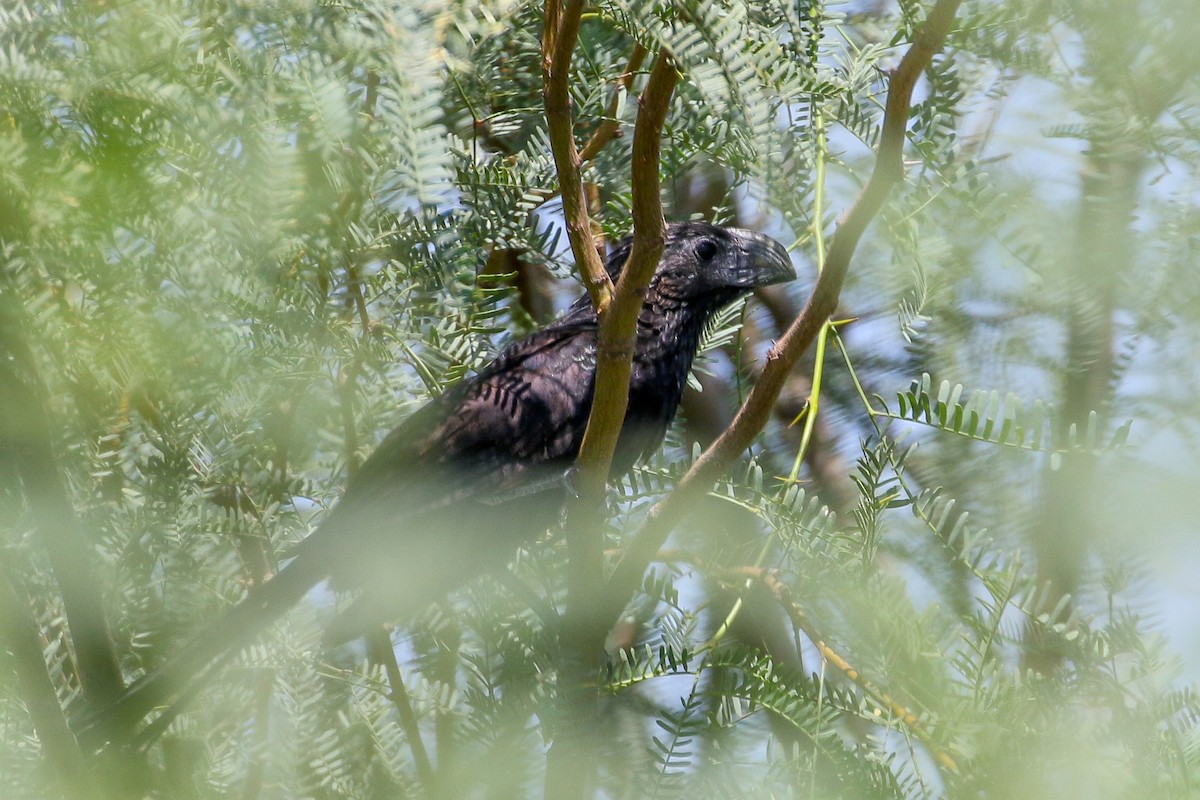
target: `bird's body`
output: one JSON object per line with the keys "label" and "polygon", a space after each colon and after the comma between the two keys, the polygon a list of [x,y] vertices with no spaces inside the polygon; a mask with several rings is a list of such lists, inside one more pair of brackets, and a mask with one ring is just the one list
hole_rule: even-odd
{"label": "bird's body", "polygon": [[[486,368],[435,398],[385,438],[355,476],[337,507],[276,577],[257,588],[222,621],[163,668],[134,685],[116,707],[121,719],[138,719],[175,690],[177,684],[224,653],[236,651],[322,579],[332,578],[336,588],[360,588],[370,595],[389,597],[389,606],[406,614],[485,570],[504,564],[518,546],[552,527],[569,490],[569,472],[581,444],[591,407],[597,356],[598,320],[584,296],[562,318],[510,346]],[[716,311],[751,288],[791,279],[795,273],[785,249],[761,234],[698,223],[668,225],[664,251],[640,314],[632,367],[628,407],[613,463],[613,473],[625,473],[638,459],[657,449],[678,407],[703,329]],[[629,253],[628,241],[615,250],[607,263],[611,275],[618,275]]]}

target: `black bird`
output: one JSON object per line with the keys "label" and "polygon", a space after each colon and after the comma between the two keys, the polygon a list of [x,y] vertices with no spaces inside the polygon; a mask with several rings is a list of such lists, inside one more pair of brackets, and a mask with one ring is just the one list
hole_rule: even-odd
{"label": "black bird", "polygon": [[[512,345],[485,369],[434,399],[387,436],[354,477],[342,499],[323,524],[297,548],[295,558],[166,665],[134,684],[104,716],[118,726],[134,724],[221,655],[234,653],[323,579],[330,578],[335,588],[360,588],[377,606],[381,596],[395,612],[411,611],[481,572],[504,564],[518,546],[554,525],[569,490],[569,471],[580,447],[592,403],[597,351],[597,317],[585,295],[555,322]],[[791,280],[796,274],[786,250],[770,237],[748,231],[694,222],[668,225],[664,250],[639,316],[627,411],[613,462],[613,474],[623,474],[640,458],[656,450],[677,410],[704,327],[719,309],[752,288]],[[613,250],[605,266],[615,280],[631,251],[629,238]]]}

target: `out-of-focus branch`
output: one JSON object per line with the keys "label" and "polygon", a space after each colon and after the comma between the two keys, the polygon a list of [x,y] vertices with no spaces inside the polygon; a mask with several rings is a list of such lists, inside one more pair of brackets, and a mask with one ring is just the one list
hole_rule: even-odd
{"label": "out-of-focus branch", "polygon": [[389,633],[386,629],[381,626],[374,629],[368,636],[368,645],[372,652],[373,658],[383,664],[390,688],[389,698],[396,710],[400,724],[405,733],[413,757],[414,765],[419,781],[427,793],[434,794],[436,778],[421,733],[418,719],[410,698],[407,692]]}
{"label": "out-of-focus branch", "polygon": [[27,604],[23,602],[6,574],[0,572],[0,640],[12,655],[21,697],[30,717],[45,759],[61,782],[60,787],[68,794],[75,794],[88,783],[83,780],[85,769],[79,746],[66,721],[53,684],[48,673],[38,629]]}
{"label": "out-of-focus branch", "polygon": [[831,242],[826,264],[804,309],[768,354],[763,374],[728,428],[700,457],[672,492],[652,509],[640,532],[633,538],[608,584],[606,617],[613,620],[639,584],[644,571],[668,535],[693,503],[695,493],[705,491],[751,442],[765,424],[792,367],[812,343],[825,322],[836,310],[850,261],[864,231],[882,207],[893,187],[903,178],[903,151],[913,87],[946,38],[961,0],[938,0],[896,70],[891,75],[876,163],[871,176],[851,208],[842,219]]}
{"label": "out-of-focus branch", "polygon": [[273,675],[269,672],[263,672],[256,677],[253,689],[253,702],[251,743],[247,749],[251,759],[242,782],[240,800],[257,800],[262,794],[268,767],[267,758],[270,731],[271,703],[273,692]]}
{"label": "out-of-focus branch", "polygon": [[554,316],[553,293],[554,276],[545,264],[532,262],[522,258],[524,251],[519,248],[493,247],[488,253],[480,280],[482,285],[500,285],[497,276],[507,276],[516,290],[519,304],[528,316],[540,325],[550,322]]}
{"label": "out-of-focus branch", "polygon": [[38,378],[33,356],[22,337],[22,311],[11,295],[0,301],[0,459],[10,460],[12,473],[19,478],[38,530],[38,538],[47,554],[61,593],[73,645],[78,676],[85,695],[95,708],[104,707],[122,694],[124,685],[92,569],[97,556],[82,532],[54,456],[50,422],[45,409],[45,392]]}
{"label": "out-of-focus branch", "polygon": [[[367,635],[367,642],[373,658],[384,666],[391,691],[388,696],[396,710],[402,728],[405,732],[413,758],[416,773],[423,788],[432,794],[435,783],[435,775],[420,732],[419,723],[406,690],[393,648],[389,631],[383,625],[377,625]],[[356,391],[356,382],[363,366],[363,357],[370,334],[370,321],[362,285],[356,265],[350,260],[347,265],[348,287],[356,309],[361,329],[356,353],[341,384],[339,393],[343,412],[344,436],[348,475],[352,477],[360,465],[357,456],[357,437],[353,407]]]}
{"label": "out-of-focus branch", "polygon": [[613,287],[593,240],[581,177],[581,160],[574,137],[568,82],[572,54],[577,41],[584,0],[568,0],[564,9],[559,0],[546,0],[542,48],[542,59],[544,86],[543,99],[551,146],[559,182],[567,231],[573,255],[594,308],[599,312],[605,312],[612,300]]}
{"label": "out-of-focus branch", "polygon": [[[1113,396],[1119,291],[1124,272],[1135,259],[1133,229],[1140,180],[1148,160],[1145,153],[1135,148],[1091,140],[1083,173],[1077,235],[1077,256],[1068,263],[1069,287],[1066,312],[1066,349],[1060,408],[1064,423],[1081,431],[1087,430],[1091,416],[1098,413],[1099,425],[1107,424],[1107,408]],[[1090,451],[1064,453],[1059,464],[1047,463],[1036,513],[1032,517],[1030,537],[1036,557],[1038,585],[1047,586],[1049,607],[1077,592],[1088,562],[1087,550],[1096,525],[1098,456]],[[1041,626],[1035,622],[1030,624],[1023,654],[1024,664],[1045,673],[1060,666],[1064,656],[1057,636],[1044,641]],[[1067,603],[1062,612],[1068,614],[1075,604]]]}
{"label": "out-of-focus branch", "polygon": [[[1161,41],[1151,43],[1157,65],[1148,68],[1143,47],[1130,47],[1126,39],[1085,36],[1081,61],[1088,79],[1113,99],[1113,106],[1091,112],[1088,128],[1095,133],[1088,140],[1081,172],[1075,252],[1067,264],[1068,295],[1065,313],[1065,355],[1059,408],[1065,425],[1082,432],[1091,424],[1108,425],[1115,386],[1122,286],[1138,256],[1137,216],[1139,188],[1154,157],[1140,132],[1114,137],[1107,132],[1133,124],[1136,131],[1151,127],[1175,103],[1200,63],[1192,34],[1183,26]],[[1060,463],[1047,462],[1029,535],[1037,560],[1038,584],[1048,588],[1047,607],[1060,606],[1062,614],[1070,614],[1075,606],[1069,596],[1077,591],[1088,567],[1088,553],[1099,507],[1099,460],[1093,452],[1065,452]],[[1060,667],[1064,660],[1063,643],[1055,636],[1043,639],[1044,627],[1034,621],[1027,628],[1023,665],[1047,672]]]}

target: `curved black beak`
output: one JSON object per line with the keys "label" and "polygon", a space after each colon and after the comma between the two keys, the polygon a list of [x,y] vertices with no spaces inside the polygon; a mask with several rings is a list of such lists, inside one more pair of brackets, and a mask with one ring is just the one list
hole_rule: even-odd
{"label": "curved black beak", "polygon": [[738,249],[736,272],[731,283],[736,286],[750,288],[772,285],[793,280],[796,276],[796,270],[786,249],[779,242],[768,236],[757,232],[735,228],[729,230],[736,240]]}

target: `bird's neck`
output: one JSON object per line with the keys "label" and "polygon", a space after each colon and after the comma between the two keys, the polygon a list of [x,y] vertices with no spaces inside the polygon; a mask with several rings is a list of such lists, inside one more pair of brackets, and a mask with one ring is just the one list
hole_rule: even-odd
{"label": "bird's neck", "polygon": [[653,302],[648,301],[641,314],[638,324],[637,360],[647,366],[660,365],[668,370],[677,367],[681,358],[689,366],[695,354],[706,326],[716,312],[738,294],[731,290],[728,297],[707,297],[699,308],[694,300],[688,303],[663,301]]}
{"label": "bird's neck", "polygon": [[638,339],[631,390],[636,390],[638,384],[661,395],[662,411],[668,421],[673,417],[683,393],[691,366],[706,325],[718,310],[738,294],[731,290],[728,297],[705,298],[703,306],[697,307],[695,300],[676,303],[660,299],[655,303],[648,302],[640,317],[638,327]]}
{"label": "bird's neck", "polygon": [[718,309],[738,295],[732,290],[727,297],[710,297],[698,302],[694,299],[676,299],[659,292],[648,299],[639,317],[637,339],[632,367],[627,415],[613,460],[614,471],[620,473],[628,470],[636,461],[657,449],[679,406],[694,357],[706,324]]}

